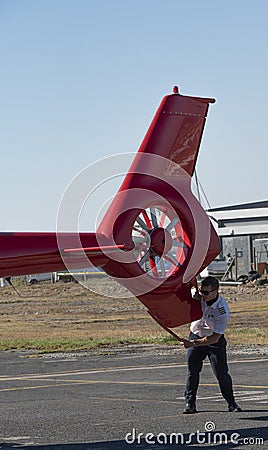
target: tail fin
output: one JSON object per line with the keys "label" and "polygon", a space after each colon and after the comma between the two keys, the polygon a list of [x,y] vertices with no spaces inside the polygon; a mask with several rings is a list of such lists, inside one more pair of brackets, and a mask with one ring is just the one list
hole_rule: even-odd
{"label": "tail fin", "polygon": [[215,102],[215,99],[194,97],[179,95],[177,86],[175,86],[172,94],[164,97],[155,115],[140,147],[139,151],[161,156],[177,164],[192,177],[194,171],[206,118],[208,112],[209,104]]}

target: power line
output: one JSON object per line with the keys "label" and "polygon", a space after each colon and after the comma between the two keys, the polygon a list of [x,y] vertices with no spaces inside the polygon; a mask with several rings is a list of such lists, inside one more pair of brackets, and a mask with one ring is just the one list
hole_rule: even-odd
{"label": "power line", "polygon": [[199,179],[197,175],[197,173],[196,168],[194,173],[195,175],[195,180],[197,192],[198,199],[201,204],[202,204],[202,198],[201,200],[200,189],[202,194],[206,202],[208,208],[211,209],[211,206],[206,194]]}

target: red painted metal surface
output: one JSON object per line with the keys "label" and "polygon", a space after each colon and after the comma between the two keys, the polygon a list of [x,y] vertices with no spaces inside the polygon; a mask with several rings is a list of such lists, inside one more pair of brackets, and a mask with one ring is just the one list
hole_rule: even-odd
{"label": "red painted metal surface", "polygon": [[[191,298],[191,288],[198,273],[216,257],[220,250],[218,238],[205,212],[191,192],[191,178],[193,174],[209,105],[215,100],[179,95],[176,88],[173,94],[166,96],[162,101],[134,160],[118,192],[98,228],[97,233],[65,234],[60,236],[55,233],[0,233],[0,277],[4,277],[34,273],[63,270],[68,261],[68,268],[85,268],[85,255],[89,263],[101,267],[121,284],[126,287],[147,307],[149,312],[164,328],[177,326],[199,318],[201,314],[199,303]],[[64,249],[58,246],[64,237]]]}
{"label": "red painted metal surface", "polygon": [[[63,249],[58,248],[57,234],[52,232],[30,233],[32,232],[13,232],[9,233],[0,233],[0,277],[5,277],[23,275],[34,273],[39,273],[65,270],[66,268],[62,258]],[[95,233],[81,233],[79,236],[83,247],[93,247],[94,261],[98,267],[108,262],[107,256],[103,254],[99,247],[97,237]],[[69,265],[74,269],[84,268],[84,259],[78,255],[70,257]],[[78,235],[66,232],[64,239],[66,243],[70,242],[71,247],[74,240]]]}
{"label": "red painted metal surface", "polygon": [[153,317],[165,327],[175,327],[200,317],[201,313],[199,303],[192,300],[191,291],[192,282],[200,271],[214,259],[220,251],[219,240],[205,212],[191,193],[190,180],[194,170],[209,104],[215,100],[183,96],[174,94],[165,97],[162,101],[136,156],[123,183],[98,229],[98,233],[103,233],[113,242],[131,242],[131,233],[136,217],[151,205],[157,205],[161,211],[170,212],[171,221],[176,213],[180,220],[177,225],[182,232],[182,239],[188,251],[181,265],[159,283],[155,276],[144,276],[144,272],[136,261],[125,264],[110,260],[104,267],[105,271],[114,277],[131,291],[148,309]]}

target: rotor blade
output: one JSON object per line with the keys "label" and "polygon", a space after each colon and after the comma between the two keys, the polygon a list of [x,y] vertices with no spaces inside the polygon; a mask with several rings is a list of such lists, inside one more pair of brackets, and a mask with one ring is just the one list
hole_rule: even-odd
{"label": "rotor blade", "polygon": [[174,217],[171,222],[167,225],[166,229],[167,231],[171,231],[174,226],[179,222],[179,218],[178,217]]}
{"label": "rotor blade", "polygon": [[149,232],[150,230],[150,229],[143,220],[139,217],[137,217],[136,220],[141,227],[142,228],[146,231]]}
{"label": "rotor blade", "polygon": [[149,246],[150,242],[150,240],[148,236],[148,235],[146,236],[132,236],[132,241],[133,241],[135,245],[141,244],[145,244]]}
{"label": "rotor blade", "polygon": [[164,223],[167,216],[166,213],[166,211],[163,211],[161,215],[159,226],[162,227],[164,226]]}
{"label": "rotor blade", "polygon": [[159,276],[155,262],[155,258],[152,256],[150,256],[149,260],[151,269],[153,274],[156,276]]}
{"label": "rotor blade", "polygon": [[161,257],[159,264],[160,265],[161,277],[164,277],[166,272],[165,271],[165,267],[163,259]]}
{"label": "rotor blade", "polygon": [[146,224],[149,228],[150,229],[152,229],[152,225],[149,217],[146,210],[142,211],[142,214]]}
{"label": "rotor blade", "polygon": [[146,230],[141,230],[141,229],[134,226],[133,229],[133,231],[139,232],[137,233],[144,235],[142,236],[147,236],[148,234],[148,233],[144,231]]}
{"label": "rotor blade", "polygon": [[142,265],[146,262],[148,261],[149,257],[149,249],[143,256],[139,262],[140,265]]}
{"label": "rotor blade", "polygon": [[171,252],[167,253],[169,254],[164,255],[164,258],[168,261],[175,265],[175,266],[180,267],[180,263],[179,263]]}
{"label": "rotor blade", "polygon": [[179,263],[180,265],[184,262],[186,255],[184,251],[184,247],[177,247],[176,254],[176,259]]}
{"label": "rotor blade", "polygon": [[150,207],[150,211],[152,223],[154,228],[158,228],[157,218],[156,213],[156,211],[154,207]]}
{"label": "rotor blade", "polygon": [[184,248],[185,246],[184,242],[177,237],[177,238],[173,240],[173,246],[177,248]]}

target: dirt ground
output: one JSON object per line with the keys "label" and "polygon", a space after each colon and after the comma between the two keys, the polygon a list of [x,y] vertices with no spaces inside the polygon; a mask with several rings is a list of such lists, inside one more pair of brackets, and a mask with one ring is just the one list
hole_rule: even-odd
{"label": "dirt ground", "polygon": [[[155,338],[166,337],[167,332],[161,328],[148,314],[145,307],[134,297],[121,298],[124,293],[121,288],[108,280],[89,281],[90,290],[78,284],[58,282],[54,284],[44,283],[38,285],[28,286],[22,283],[15,286],[21,297],[10,287],[0,288],[1,317],[0,326],[0,340],[85,339],[90,340],[112,338],[120,342],[146,338],[149,342]],[[244,285],[221,287],[221,293],[228,301],[231,311],[231,317],[228,328],[229,342],[236,344],[243,342],[249,344],[268,345],[266,329],[268,324],[268,285],[257,286],[253,283]],[[189,326],[185,325],[179,328],[180,335],[187,336]]]}

